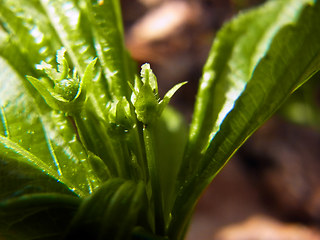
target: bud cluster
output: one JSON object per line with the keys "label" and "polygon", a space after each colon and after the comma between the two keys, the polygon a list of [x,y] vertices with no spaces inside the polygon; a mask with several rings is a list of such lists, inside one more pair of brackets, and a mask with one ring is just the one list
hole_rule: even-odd
{"label": "bud cluster", "polygon": [[187,82],[180,83],[176,85],[171,89],[167,92],[162,100],[159,99],[157,80],[150,66],[151,65],[147,63],[141,66],[141,78],[137,77],[135,79],[135,87],[131,86],[133,92],[131,98],[138,120],[145,124],[150,124],[160,116],[164,109],[168,104],[174,94],[180,87]]}
{"label": "bud cluster", "polygon": [[80,81],[80,79],[75,69],[71,77],[68,63],[65,57],[66,50],[63,48],[57,51],[57,70],[51,65],[43,61],[35,67],[39,70],[43,70],[47,76],[53,83],[53,87],[47,82],[43,79],[37,79],[31,76],[27,76],[27,78],[30,82],[38,91],[42,96],[49,106],[56,110],[60,110],[70,115],[82,108],[82,106],[86,100],[86,88],[88,84],[93,78],[94,66],[97,60],[97,59],[92,60],[88,65],[85,71],[84,75]]}

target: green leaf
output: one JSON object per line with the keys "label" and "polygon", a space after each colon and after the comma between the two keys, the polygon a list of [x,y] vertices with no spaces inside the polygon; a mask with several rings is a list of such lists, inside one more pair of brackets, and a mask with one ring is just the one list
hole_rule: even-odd
{"label": "green leaf", "polygon": [[58,181],[52,177],[44,173],[43,170],[36,167],[30,163],[26,157],[18,156],[11,152],[9,153],[1,144],[1,150],[5,150],[4,153],[8,153],[6,157],[1,156],[0,165],[0,185],[1,189],[0,198],[1,200],[5,199],[9,199],[13,197],[17,197],[25,194],[53,192],[69,194],[73,194],[69,188],[65,185]]}
{"label": "green leaf", "polygon": [[[194,157],[199,161],[193,161],[193,165],[186,161],[180,175],[180,190],[178,194],[173,215],[172,229],[185,229],[188,219],[185,214],[193,207],[199,195],[226,163],[233,154],[254,131],[275,112],[291,93],[299,87],[320,69],[320,14],[320,1],[307,3],[300,1],[270,1],[269,3],[234,20],[225,26],[217,37],[204,70],[204,76],[201,83],[197,101],[196,110],[190,137],[189,148],[185,159]],[[272,35],[263,32],[268,30],[263,23],[267,20],[271,25],[276,24]],[[257,31],[262,37],[254,40],[249,36],[250,31]],[[257,54],[248,54],[240,56],[235,53],[239,52],[258,52],[261,59],[256,58]],[[241,34],[244,25],[250,29],[248,34]],[[199,144],[193,141],[201,137],[206,139]],[[263,36],[274,37],[267,43]],[[222,99],[223,103],[215,102],[216,96]],[[200,153],[193,149],[196,146],[200,147]],[[237,62],[246,64],[236,64],[236,69],[231,67]],[[286,20],[278,21],[279,17],[283,19],[284,15]],[[176,233],[182,237],[184,232]],[[197,126],[200,132],[195,131]],[[258,61],[255,67],[254,61]],[[231,78],[234,74],[237,78]],[[265,43],[261,45],[261,40]],[[210,129],[209,133],[206,128]]]}
{"label": "green leaf", "polygon": [[304,0],[302,1],[290,0],[288,1],[270,1],[261,7],[251,11],[241,14],[235,19],[224,26],[218,34],[213,45],[207,61],[204,67],[203,74],[197,96],[190,132],[188,145],[185,158],[189,159],[185,163],[183,172],[193,172],[195,167],[196,161],[192,161],[193,157],[199,159],[210,143],[215,134],[219,131],[220,126],[224,118],[233,107],[235,101],[241,94],[252,75],[252,72],[256,66],[260,58],[264,56],[270,45],[270,41],[280,28],[295,21],[300,11],[307,3],[314,0]]}
{"label": "green leaf", "polygon": [[[38,12],[32,3],[27,4],[33,6],[28,9],[31,11],[27,11],[21,7],[28,5],[26,4],[21,4],[21,1],[12,1],[0,1],[0,21],[4,27],[4,28],[10,35],[11,41],[15,43],[16,47],[24,54],[29,65],[37,64],[44,59],[51,61],[55,55],[55,50],[51,47],[58,43],[55,40],[56,36],[52,34],[52,29],[48,28],[47,20],[39,10]],[[37,19],[41,19],[41,24],[35,20]],[[33,52],[33,54],[28,54],[29,50]],[[32,18],[35,14],[38,18]]]}
{"label": "green leaf", "polygon": [[108,81],[110,88],[110,92],[114,98],[119,100],[124,96],[129,99],[131,92],[127,81],[133,83],[134,77],[134,73],[132,73],[131,61],[132,61],[128,54],[124,44],[124,34],[123,30],[120,5],[119,0],[109,0],[105,1],[87,0],[88,13],[92,26],[95,39],[95,46],[105,74],[105,77]]}
{"label": "green leaf", "polygon": [[95,52],[92,46],[91,34],[90,30],[88,31],[80,26],[80,21],[82,13],[78,7],[76,6],[75,1],[51,0],[42,0],[40,1],[48,16],[52,25],[60,38],[63,45],[66,49],[71,58],[72,62],[77,69],[81,77],[84,73],[83,68],[84,70],[90,60],[95,57]]}
{"label": "green leaf", "polygon": [[[222,166],[227,159],[226,155],[230,155],[264,122],[276,111],[293,92],[320,70],[320,17],[319,13],[320,9],[320,3],[318,0],[314,5],[310,4],[305,7],[296,23],[288,25],[281,29],[274,38],[268,50],[256,67],[251,78],[242,94],[237,100],[232,110],[223,121],[218,132],[209,146],[203,160],[203,173],[213,176],[205,171],[217,171],[219,166],[218,161]],[[215,159],[214,164],[211,159]]]}
{"label": "green leaf", "polygon": [[0,30],[0,56],[6,59],[14,69],[16,69],[17,73],[22,77],[26,74],[30,74],[35,75],[35,71],[33,68],[32,64],[29,63],[27,57],[25,53],[22,53],[17,44],[11,39],[9,34],[5,32]]}
{"label": "green leaf", "polygon": [[0,235],[6,239],[10,240],[29,239],[39,239],[48,240],[61,239],[69,223],[74,215],[80,204],[80,199],[74,196],[70,196],[59,194],[30,194],[18,198],[14,198],[0,203]]}
{"label": "green leaf", "polygon": [[[124,239],[131,239],[131,235],[134,227],[142,223],[144,223],[147,216],[145,212],[148,208],[146,200],[145,186],[142,182],[136,183],[130,180],[125,180],[117,178],[114,178],[107,181],[100,187],[98,191],[88,198],[83,201],[78,210],[71,224],[65,239],[107,239],[121,240]],[[144,227],[148,229],[148,226],[142,226]]]}
{"label": "green leaf", "polygon": [[187,125],[184,118],[179,113],[169,106],[163,110],[164,111],[160,118],[155,127],[155,153],[157,157],[158,161],[158,169],[164,201],[163,202],[166,219],[165,220],[167,223],[170,222],[170,212],[172,208],[174,202],[175,196],[175,188],[177,184],[177,177],[179,169],[181,164],[183,153],[185,146],[187,138]]}
{"label": "green leaf", "polygon": [[[40,2],[49,18],[51,27],[52,25],[71,59],[71,66],[75,67],[81,78],[82,77],[87,66],[96,56],[92,35],[92,27],[88,23],[89,21],[83,8],[81,8],[83,1],[69,0],[71,1],[57,0],[41,0]],[[89,92],[90,100],[97,110],[99,109],[102,112],[110,96],[108,84],[101,71],[100,64],[101,63],[97,62],[94,77],[94,81],[92,81],[92,87],[95,91],[95,93]]]}
{"label": "green leaf", "polygon": [[163,99],[164,100],[161,100],[159,104],[160,105],[159,108],[160,115],[164,109],[169,103],[174,94],[184,85],[188,82],[183,82],[178,84],[177,84],[170,89],[165,95]]}
{"label": "green leaf", "polygon": [[[24,85],[27,81],[19,77],[10,66],[7,62],[0,58],[0,99],[2,128],[0,146],[1,150],[0,155],[2,163],[17,167],[16,171],[19,175],[19,164],[24,171],[26,164],[40,170],[43,175],[49,175],[59,181],[56,184],[64,183],[71,190],[80,196],[85,196],[91,193],[99,184],[100,180],[90,172],[91,167],[87,160],[87,156],[86,151],[78,140],[72,124],[69,119],[60,113],[51,110],[42,100],[37,94],[32,95]],[[2,178],[0,184],[2,186],[9,184]],[[11,182],[11,186],[15,192],[15,182]]]}

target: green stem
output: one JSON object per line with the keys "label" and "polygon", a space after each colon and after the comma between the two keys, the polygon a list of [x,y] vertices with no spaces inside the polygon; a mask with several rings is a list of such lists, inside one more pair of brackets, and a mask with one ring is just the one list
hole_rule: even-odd
{"label": "green stem", "polygon": [[[198,200],[194,198],[195,194],[192,194],[190,201],[188,196],[185,195],[186,191],[182,191],[184,192],[180,195],[178,195],[178,196],[172,211],[172,217],[168,230],[168,235],[170,239],[183,240],[185,236],[188,227],[197,201]],[[192,191],[192,189],[191,188],[187,189]]]}
{"label": "green stem", "polygon": [[148,165],[146,157],[144,138],[143,130],[143,126],[141,122],[137,122],[137,126],[134,130],[134,143],[136,143],[136,151],[138,164],[140,165],[142,173],[142,179],[146,182],[148,181],[149,177],[149,173],[147,167]]}
{"label": "green stem", "polygon": [[85,113],[83,112],[73,116],[77,129],[79,137],[82,143],[86,149],[94,153],[100,157],[104,162],[111,172],[113,177],[119,176],[119,171],[118,173],[119,165],[119,156],[115,152],[110,139],[106,132],[106,131],[98,120],[96,116],[91,115],[93,112],[87,112]]}
{"label": "green stem", "polygon": [[126,179],[132,179],[134,175],[130,162],[131,158],[126,140],[122,139],[121,139],[117,141],[117,145],[119,146],[119,154],[121,154],[121,161],[123,161],[119,164],[120,169],[118,169],[119,173],[119,176]]}
{"label": "green stem", "polygon": [[159,235],[163,235],[165,231],[164,215],[163,208],[163,199],[160,182],[158,166],[155,155],[155,149],[154,144],[155,144],[153,128],[149,125],[144,125],[143,129],[143,133],[146,153],[147,159],[148,169],[151,183],[152,191],[152,195],[154,203],[155,225],[155,232]]}
{"label": "green stem", "polygon": [[132,139],[130,139],[126,142],[127,146],[127,150],[129,155],[128,157],[128,161],[130,161],[130,169],[131,179],[133,179],[137,181],[142,181],[146,183],[147,182],[146,169],[146,164],[141,164],[144,160],[146,155],[142,155],[141,146],[139,141],[137,141],[134,135],[137,135],[137,133],[133,133]]}
{"label": "green stem", "polygon": [[190,179],[186,180],[184,184],[180,186],[172,211],[172,219],[168,231],[168,235],[170,239],[183,240],[186,234],[186,230],[188,227],[195,207],[201,194],[204,190],[211,182],[214,176],[209,178],[202,174],[194,174]]}

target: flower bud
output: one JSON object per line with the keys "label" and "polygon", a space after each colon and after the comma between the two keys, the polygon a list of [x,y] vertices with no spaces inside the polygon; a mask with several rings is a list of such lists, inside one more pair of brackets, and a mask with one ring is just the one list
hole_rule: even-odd
{"label": "flower bud", "polygon": [[175,85],[172,89],[168,91],[163,100],[160,101],[158,93],[158,89],[157,80],[148,63],[141,66],[141,79],[136,76],[134,89],[131,85],[131,87],[133,92],[131,98],[132,101],[135,108],[136,115],[138,120],[145,124],[150,124],[159,117],[169,102],[171,98],[174,94],[180,87],[186,83],[186,82]]}
{"label": "flower bud", "polygon": [[27,76],[27,78],[30,82],[38,91],[42,96],[49,106],[56,110],[61,110],[67,114],[72,115],[76,112],[81,110],[86,100],[86,87],[89,82],[93,79],[94,66],[97,60],[97,59],[92,60],[87,67],[81,80],[80,81],[78,77],[75,70],[73,76],[69,78],[69,67],[66,59],[64,55],[66,50],[62,49],[57,52],[58,71],[49,64],[44,62],[36,66],[38,70],[43,70],[51,80],[54,84],[54,87],[50,86],[42,81],[31,76]]}
{"label": "flower bud", "polygon": [[71,101],[74,99],[78,92],[79,88],[79,81],[74,79],[64,79],[56,83],[55,84],[54,88],[55,92],[65,99],[69,101]]}
{"label": "flower bud", "polygon": [[131,112],[130,105],[126,98],[124,97],[119,101],[115,101],[117,102],[112,103],[107,107],[108,111],[108,117],[109,123],[110,125],[108,130],[110,135],[117,136],[124,136],[128,134],[133,127],[135,122]]}

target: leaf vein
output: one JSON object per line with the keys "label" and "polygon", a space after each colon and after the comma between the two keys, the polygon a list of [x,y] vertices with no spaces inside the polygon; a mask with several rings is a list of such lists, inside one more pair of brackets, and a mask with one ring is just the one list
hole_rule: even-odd
{"label": "leaf vein", "polygon": [[5,114],[3,106],[1,106],[1,108],[0,112],[2,124],[3,124],[5,137],[10,138],[10,134],[7,120]]}

